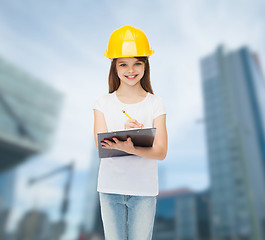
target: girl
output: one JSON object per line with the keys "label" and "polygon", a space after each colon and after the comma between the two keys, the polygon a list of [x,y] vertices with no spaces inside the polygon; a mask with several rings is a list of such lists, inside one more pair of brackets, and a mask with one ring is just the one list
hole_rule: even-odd
{"label": "girl", "polygon": [[[148,148],[144,147],[136,147],[129,137],[126,141],[120,141],[116,138],[113,138],[114,142],[105,140],[101,143],[103,148],[120,150],[134,155],[118,157],[106,158],[101,159],[98,180],[98,185],[97,189],[100,198],[101,214],[103,222],[105,238],[108,240],[122,240],[126,239],[135,240],[148,240],[152,238],[153,227],[156,208],[156,197],[158,194],[158,183],[157,160],[162,160],[166,157],[167,151],[167,143],[166,114],[163,102],[160,97],[154,96],[150,81],[150,74],[148,57],[155,52],[149,48],[148,40],[143,31],[127,25],[113,32],[109,40],[108,48],[105,54],[107,58],[112,59],[109,75],[109,93],[99,98],[96,102],[94,108],[94,128],[95,142],[97,146],[97,133],[134,128],[156,128],[156,133],[153,146]],[[123,110],[130,115],[133,119],[128,119]]]}

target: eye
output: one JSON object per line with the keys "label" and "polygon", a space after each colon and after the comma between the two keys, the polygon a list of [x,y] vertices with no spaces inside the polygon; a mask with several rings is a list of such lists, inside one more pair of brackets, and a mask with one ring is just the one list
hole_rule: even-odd
{"label": "eye", "polygon": [[124,64],[121,64],[119,65],[123,67],[127,65],[123,63]]}
{"label": "eye", "polygon": [[137,63],[134,64],[136,65],[142,65],[142,63],[141,62],[137,62]]}

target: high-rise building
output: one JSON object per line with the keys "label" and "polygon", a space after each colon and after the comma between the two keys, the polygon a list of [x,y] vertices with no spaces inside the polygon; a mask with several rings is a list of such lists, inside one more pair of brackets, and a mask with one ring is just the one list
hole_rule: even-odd
{"label": "high-rise building", "polygon": [[209,165],[210,173],[212,210],[211,214],[213,239],[218,240],[265,240],[265,235],[265,134],[264,130],[265,112],[265,83],[263,78],[260,64],[257,55],[251,53],[247,46],[238,50],[229,52],[220,45],[215,52],[201,60],[201,69],[204,103]]}
{"label": "high-rise building", "polygon": [[0,58],[0,160],[0,172],[17,165],[22,162],[31,155],[47,149],[51,142],[53,133],[58,123],[58,117],[62,103],[62,96],[59,92],[38,79],[32,76]]}
{"label": "high-rise building", "polygon": [[0,238],[2,239],[5,232],[5,228],[14,198],[15,175],[15,171],[14,167],[24,162],[30,156],[45,150],[51,145],[53,135],[58,123],[58,119],[62,103],[62,94],[56,90],[22,70],[0,58]]}
{"label": "high-rise building", "polygon": [[13,198],[14,193],[15,177],[15,170],[8,170],[10,171],[6,171],[0,174],[0,209],[6,209],[10,207],[10,205],[12,205],[14,199]]}
{"label": "high-rise building", "polygon": [[101,219],[100,211],[99,200],[97,189],[98,172],[100,161],[96,147],[94,147],[92,151],[91,158],[91,163],[88,175],[87,187],[86,192],[85,205],[82,224],[82,232],[90,236],[103,236],[103,227]]}
{"label": "high-rise building", "polygon": [[7,221],[13,204],[14,198],[15,175],[15,170],[10,170],[0,174],[0,239],[4,239],[7,225]]}
{"label": "high-rise building", "polygon": [[194,192],[188,189],[184,188],[182,189],[178,189],[167,191],[162,192],[158,195],[157,200],[157,208],[154,227],[153,236],[153,240],[173,240],[177,239],[182,240],[210,240],[210,233],[209,214],[210,208],[209,191],[199,192]]}
{"label": "high-rise building", "polygon": [[51,236],[51,224],[47,215],[47,214],[41,211],[37,210],[33,209],[35,210],[30,210],[27,212],[25,214],[18,224],[18,227],[15,238],[17,240],[38,240],[53,239]]}

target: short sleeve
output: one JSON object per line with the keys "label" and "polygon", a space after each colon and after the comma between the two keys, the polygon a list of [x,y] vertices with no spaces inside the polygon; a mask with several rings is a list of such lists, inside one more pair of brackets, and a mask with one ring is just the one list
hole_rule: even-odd
{"label": "short sleeve", "polygon": [[153,119],[154,119],[159,116],[165,114],[166,114],[166,109],[165,105],[163,101],[160,97],[156,96],[155,97],[153,108]]}
{"label": "short sleeve", "polygon": [[103,112],[104,112],[103,105],[104,107],[104,97],[102,96],[98,98],[94,103],[93,110],[95,109],[100,111]]}

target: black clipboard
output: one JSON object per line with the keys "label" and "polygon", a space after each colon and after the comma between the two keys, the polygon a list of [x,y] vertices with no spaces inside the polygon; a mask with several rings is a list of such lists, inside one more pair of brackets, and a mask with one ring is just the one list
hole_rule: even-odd
{"label": "black clipboard", "polygon": [[115,137],[121,141],[126,141],[127,137],[131,137],[132,141],[134,144],[134,146],[147,147],[152,147],[153,145],[155,135],[156,131],[156,128],[150,128],[140,129],[136,128],[138,129],[133,129],[117,131],[102,133],[97,133],[99,158],[117,157],[122,156],[133,155],[120,150],[112,149],[106,149],[102,148],[101,143],[104,139],[107,139],[114,142],[113,137]]}

